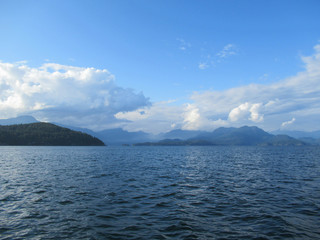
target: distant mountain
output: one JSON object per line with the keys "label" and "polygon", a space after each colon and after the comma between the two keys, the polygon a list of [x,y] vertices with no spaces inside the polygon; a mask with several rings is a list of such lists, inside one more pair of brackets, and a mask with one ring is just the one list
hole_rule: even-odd
{"label": "distant mountain", "polygon": [[314,139],[316,138],[311,138],[305,137],[303,138],[299,138],[299,140],[311,145],[320,145],[320,138]]}
{"label": "distant mountain", "polygon": [[[226,128],[222,127],[217,129],[212,132],[189,130],[176,129],[168,132],[155,135],[141,131],[133,132],[129,132],[120,128],[110,129],[95,132],[89,129],[71,126],[58,123],[54,123],[55,125],[91,135],[102,140],[106,145],[128,145],[141,143],[155,145],[153,144],[164,145],[301,145],[304,143],[315,145],[320,145],[320,131],[313,132],[291,131],[277,131],[270,133],[268,133],[257,127],[250,127],[246,126],[239,128]],[[39,122],[31,116],[20,116],[20,117],[8,119],[0,119],[0,125],[7,125],[31,123]]]}
{"label": "distant mountain", "polygon": [[211,133],[207,133],[198,136],[190,140],[205,140],[218,145],[256,145],[260,144],[269,140],[273,135],[270,134],[257,127],[251,127],[246,126],[239,128],[224,128],[222,127],[217,129]]}
{"label": "distant mountain", "polygon": [[81,132],[78,132],[49,123],[37,122],[39,123],[21,124],[5,126],[0,126],[0,145],[12,145],[35,146],[103,146],[105,145],[102,141],[97,138]]}
{"label": "distant mountain", "polygon": [[276,131],[272,131],[271,134],[278,135],[287,135],[296,138],[310,138],[319,139],[320,137],[320,131],[304,132],[306,131],[290,131],[278,130]]}
{"label": "distant mountain", "polygon": [[207,146],[218,145],[209,141],[203,140],[190,140],[172,139],[165,139],[157,142],[147,142],[137,143],[133,145],[136,146]]}
{"label": "distant mountain", "polygon": [[26,124],[40,122],[34,118],[34,117],[26,115],[27,116],[21,116],[14,118],[4,119],[0,119],[0,125],[7,125],[22,124]]}
{"label": "distant mountain", "polygon": [[245,126],[240,128],[219,128],[212,132],[208,132],[202,133],[195,137],[186,140],[176,139],[168,139],[157,142],[148,142],[137,144],[135,145],[176,145],[174,146],[181,145],[233,145],[240,146],[238,145],[251,146],[259,145],[266,146],[274,146],[305,145],[304,142],[285,135],[272,135],[257,127],[251,127]]}
{"label": "distant mountain", "polygon": [[135,132],[129,132],[124,130],[120,128],[115,128],[117,129],[109,129],[97,132],[96,131],[94,135],[100,139],[105,143],[109,145],[116,144],[114,145],[125,144],[131,144],[146,141],[150,141],[155,139],[154,135],[149,134],[141,131]]}
{"label": "distant mountain", "polygon": [[258,145],[269,146],[298,146],[307,145],[307,143],[303,141],[299,140],[301,139],[296,139],[286,135],[273,135],[272,137],[265,142],[264,142]]}
{"label": "distant mountain", "polygon": [[204,131],[188,130],[177,129],[164,133],[157,135],[157,138],[160,139],[175,139],[186,140],[197,136],[206,132]]}
{"label": "distant mountain", "polygon": [[52,124],[65,128],[67,128],[75,131],[84,133],[89,134],[89,135],[97,137],[96,134],[97,136],[97,133],[91,130],[86,128],[76,127],[64,124],[60,124],[60,123],[53,122]]}

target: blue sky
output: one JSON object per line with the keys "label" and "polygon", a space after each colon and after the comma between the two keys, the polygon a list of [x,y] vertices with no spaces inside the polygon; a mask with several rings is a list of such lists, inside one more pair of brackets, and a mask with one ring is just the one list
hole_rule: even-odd
{"label": "blue sky", "polygon": [[0,119],[25,114],[33,115],[41,120],[61,122],[97,130],[106,128],[121,127],[130,131],[143,130],[150,132],[168,131],[174,128],[211,130],[220,126],[256,125],[268,130],[282,129],[318,130],[317,123],[320,117],[317,112],[320,80],[319,76],[320,2],[316,0],[294,1],[255,0],[229,1],[201,0],[197,1],[159,0],[146,1],[140,0],[88,1],[8,1],[0,0],[0,21],[1,27],[0,50],[1,69],[0,76]]}

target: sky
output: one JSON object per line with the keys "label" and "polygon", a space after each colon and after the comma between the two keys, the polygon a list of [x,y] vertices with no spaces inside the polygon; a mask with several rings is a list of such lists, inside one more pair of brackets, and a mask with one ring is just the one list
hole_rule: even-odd
{"label": "sky", "polygon": [[31,115],[42,121],[56,122],[91,129],[95,131],[112,128],[122,128],[129,131],[143,131],[153,133],[166,132],[175,129],[211,131],[219,127],[258,126],[268,131],[277,130],[297,130],[310,131],[319,130],[320,104],[320,1],[316,0],[183,0],[89,0],[50,0],[34,1],[0,0],[0,120],[23,115]]}

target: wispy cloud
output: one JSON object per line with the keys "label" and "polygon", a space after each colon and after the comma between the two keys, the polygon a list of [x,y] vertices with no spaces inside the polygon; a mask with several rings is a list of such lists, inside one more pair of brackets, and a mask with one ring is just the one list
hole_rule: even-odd
{"label": "wispy cloud", "polygon": [[296,120],[297,119],[293,118],[289,121],[283,122],[281,126],[284,127],[285,127],[294,123]]}
{"label": "wispy cloud", "polygon": [[198,66],[199,68],[199,69],[203,70],[209,67],[208,63],[204,62],[200,62]]}
{"label": "wispy cloud", "polygon": [[202,58],[202,59],[198,65],[198,68],[201,70],[207,69],[216,65],[216,63],[220,63],[224,61],[223,60],[233,55],[236,55],[238,51],[237,47],[233,44],[226,44],[219,52],[211,54],[207,52]]}
{"label": "wispy cloud", "polygon": [[226,58],[230,56],[235,55],[237,54],[237,50],[234,44],[226,44],[228,45],[224,46],[222,50],[216,54],[218,57],[222,58]]}
{"label": "wispy cloud", "polygon": [[181,38],[180,38],[175,39],[179,42],[179,49],[183,51],[187,50],[187,49],[191,48],[191,43],[190,43],[185,40]]}

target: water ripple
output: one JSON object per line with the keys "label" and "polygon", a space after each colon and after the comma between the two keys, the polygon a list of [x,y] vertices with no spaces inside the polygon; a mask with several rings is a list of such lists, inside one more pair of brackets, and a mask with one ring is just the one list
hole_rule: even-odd
{"label": "water ripple", "polygon": [[252,147],[99,147],[1,147],[0,156],[0,239],[228,239],[320,239],[320,149],[315,147],[284,148]]}

